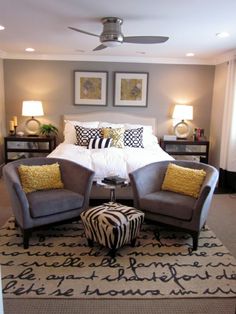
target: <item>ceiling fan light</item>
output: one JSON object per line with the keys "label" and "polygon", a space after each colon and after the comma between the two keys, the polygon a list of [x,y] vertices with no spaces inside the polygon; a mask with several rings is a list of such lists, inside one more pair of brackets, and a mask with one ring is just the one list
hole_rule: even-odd
{"label": "ceiling fan light", "polygon": [[102,43],[104,44],[102,45],[109,47],[116,47],[121,45],[122,43],[123,42],[115,41],[106,41]]}

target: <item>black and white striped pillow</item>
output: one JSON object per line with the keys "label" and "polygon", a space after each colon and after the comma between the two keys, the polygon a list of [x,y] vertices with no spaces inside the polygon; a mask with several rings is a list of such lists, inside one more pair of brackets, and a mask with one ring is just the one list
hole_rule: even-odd
{"label": "black and white striped pillow", "polygon": [[92,138],[94,139],[90,139],[88,147],[88,149],[95,149],[108,148],[110,147],[112,142],[112,138]]}
{"label": "black and white striped pillow", "polygon": [[140,148],[143,148],[143,127],[139,128],[133,129],[129,129],[125,130],[124,135],[124,146]]}
{"label": "black and white striped pillow", "polygon": [[76,125],[75,128],[76,132],[76,136],[77,142],[74,144],[81,146],[85,146],[87,147],[91,138],[102,137],[101,128],[87,128]]}

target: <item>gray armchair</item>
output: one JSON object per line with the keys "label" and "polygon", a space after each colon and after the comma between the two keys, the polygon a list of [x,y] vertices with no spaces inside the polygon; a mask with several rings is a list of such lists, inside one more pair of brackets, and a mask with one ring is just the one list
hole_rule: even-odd
{"label": "gray armchair", "polygon": [[[94,172],[91,170],[68,160],[55,158],[38,157],[40,158],[31,158],[18,160],[7,164],[3,169],[3,175],[10,197],[13,214],[14,214],[16,223],[21,229],[23,233],[23,240],[24,248],[28,248],[29,244],[29,237],[33,229],[37,227],[54,223],[63,222],[79,219],[81,212],[88,208],[90,192],[93,180]],[[46,165],[55,163],[55,162],[59,163],[61,173],[62,181],[64,185],[64,189],[54,189],[37,191],[26,194],[23,190],[18,172],[18,165]]]}
{"label": "gray armchair", "polygon": [[173,163],[180,166],[196,169],[201,169],[205,170],[207,174],[200,191],[200,195],[197,199],[193,197],[188,196],[168,191],[161,190],[161,188],[169,161],[156,162],[145,166],[129,174],[134,196],[134,205],[136,208],[145,212],[145,218],[161,223],[180,228],[193,236],[193,250],[197,250],[198,244],[198,237],[201,229],[204,225],[206,221],[211,201],[218,178],[218,171],[213,167],[206,164],[188,161],[178,161],[170,161]]}

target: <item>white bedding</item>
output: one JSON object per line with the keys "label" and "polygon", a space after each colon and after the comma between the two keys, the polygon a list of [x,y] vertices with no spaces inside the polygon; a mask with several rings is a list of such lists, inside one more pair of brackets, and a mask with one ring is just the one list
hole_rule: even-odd
{"label": "white bedding", "polygon": [[67,159],[71,160],[95,171],[95,180],[102,179],[107,176],[114,175],[118,175],[124,178],[128,178],[128,173],[129,173],[147,164],[158,161],[165,160],[174,160],[171,156],[165,152],[163,150],[158,144],[154,145],[153,148],[133,148],[129,147],[121,149],[121,148],[112,147],[103,149],[87,149],[86,147],[78,146],[73,144],[61,143],[55,150],[48,155],[48,157],[53,157]]}

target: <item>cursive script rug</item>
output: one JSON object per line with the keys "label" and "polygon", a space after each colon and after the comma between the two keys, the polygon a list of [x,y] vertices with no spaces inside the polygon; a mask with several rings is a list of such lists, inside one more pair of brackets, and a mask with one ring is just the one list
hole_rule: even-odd
{"label": "cursive script rug", "polygon": [[185,233],[157,229],[157,225],[144,224],[135,248],[127,246],[120,249],[114,259],[108,255],[108,250],[97,245],[92,248],[88,247],[83,228],[80,222],[53,227],[34,232],[30,240],[30,247],[25,251],[22,246],[22,236],[20,231],[14,227],[14,219],[12,218],[0,230],[0,261],[2,269],[3,293],[5,298],[96,298],[100,299],[119,298],[135,299],[140,298],[183,298],[236,297],[236,260],[208,228],[201,232],[199,240],[199,250],[189,253],[192,243],[190,236]]}

